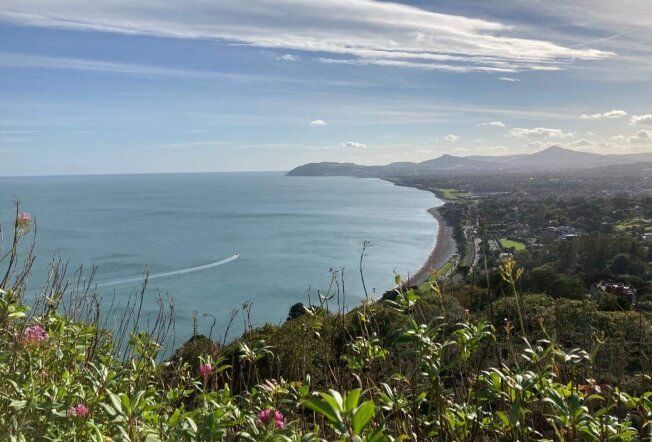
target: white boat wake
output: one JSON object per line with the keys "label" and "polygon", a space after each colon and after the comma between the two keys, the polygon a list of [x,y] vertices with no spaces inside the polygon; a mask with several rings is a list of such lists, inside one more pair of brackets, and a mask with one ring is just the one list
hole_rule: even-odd
{"label": "white boat wake", "polygon": [[[239,254],[234,255],[216,262],[203,265],[166,272],[148,275],[148,280],[158,279],[161,278],[182,275],[210,269],[239,259]],[[144,275],[100,283],[95,286],[97,287],[103,287],[140,282],[144,282]]]}

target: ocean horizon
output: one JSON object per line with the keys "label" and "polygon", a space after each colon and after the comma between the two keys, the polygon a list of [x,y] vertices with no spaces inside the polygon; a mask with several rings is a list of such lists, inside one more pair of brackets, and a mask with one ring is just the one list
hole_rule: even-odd
{"label": "ocean horizon", "polygon": [[[442,203],[432,193],[400,186],[378,179],[360,179],[344,177],[287,177],[281,172],[208,172],[200,173],[0,177],[0,219],[5,227],[13,215],[13,197],[21,200],[21,210],[31,213],[37,225],[35,274],[42,278],[53,258],[59,256],[68,262],[71,270],[83,265],[87,270],[96,267],[94,282],[105,309],[112,303],[121,306],[139,289],[145,269],[150,271],[150,279],[144,305],[144,321],[151,320],[157,311],[156,298],[161,294],[175,301],[177,344],[192,335],[195,317],[198,333],[207,333],[215,317],[214,336],[222,334],[233,310],[248,302],[253,303],[251,318],[255,326],[285,321],[290,307],[297,302],[319,302],[319,293],[338,289],[332,282],[332,271],[343,272],[347,307],[356,307],[364,297],[358,266],[363,242],[370,241],[364,262],[364,276],[369,295],[379,296],[394,285],[393,274],[412,274],[425,262],[433,247],[437,233],[437,222],[426,210]],[[32,279],[28,285],[28,293],[35,293],[42,285],[44,280]],[[244,328],[239,320],[231,329],[231,337],[237,336]]]}

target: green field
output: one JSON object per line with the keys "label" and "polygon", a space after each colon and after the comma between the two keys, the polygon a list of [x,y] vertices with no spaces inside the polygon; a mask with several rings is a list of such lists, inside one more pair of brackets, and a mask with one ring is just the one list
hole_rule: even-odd
{"label": "green field", "polygon": [[441,194],[443,198],[453,201],[458,200],[460,196],[465,196],[469,194],[465,192],[457,189],[449,188],[439,188],[441,189],[437,189]]}
{"label": "green field", "polygon": [[632,229],[637,229],[644,228],[644,232],[652,232],[652,225],[645,223],[642,219],[633,219],[616,224],[615,228],[622,231]]}
{"label": "green field", "polygon": [[451,258],[441,267],[435,272],[436,277],[441,277],[446,275],[451,271],[455,264],[455,258]]}
{"label": "green field", "polygon": [[502,248],[509,249],[509,248],[513,248],[517,251],[525,250],[526,248],[525,244],[521,242],[505,238],[501,238],[499,241]]}

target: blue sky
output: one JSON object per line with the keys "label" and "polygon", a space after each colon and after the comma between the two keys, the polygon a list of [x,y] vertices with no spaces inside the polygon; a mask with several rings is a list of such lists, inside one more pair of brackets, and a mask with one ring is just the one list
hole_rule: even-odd
{"label": "blue sky", "polygon": [[571,0],[564,2],[537,0],[479,0],[388,2],[365,0],[190,0],[186,2],[107,0],[0,0],[0,175],[269,170],[285,170],[309,161],[350,161],[366,164],[425,160],[447,153],[458,155],[524,153],[555,145],[602,153],[624,153],[652,151],[652,2],[645,0]]}

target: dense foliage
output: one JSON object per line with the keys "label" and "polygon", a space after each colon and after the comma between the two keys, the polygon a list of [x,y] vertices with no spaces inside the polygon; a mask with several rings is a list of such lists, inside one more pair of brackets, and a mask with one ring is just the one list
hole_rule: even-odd
{"label": "dense foliage", "polygon": [[[250,346],[243,341],[237,344],[237,371],[218,355],[210,357],[211,347],[197,346],[206,353],[189,353],[193,359],[156,363],[160,347],[145,334],[133,334],[130,340],[130,357],[124,360],[115,354],[110,335],[91,324],[78,323],[54,312],[38,317],[27,317],[27,308],[12,302],[13,292],[2,292],[2,356],[0,360],[1,432],[18,440],[109,440],[221,440],[225,438],[260,440],[297,440],[340,439],[389,440],[401,436],[411,439],[475,440],[485,438],[508,440],[554,439],[573,440],[635,440],[649,437],[652,417],[652,392],[630,395],[616,385],[603,384],[591,378],[596,351],[566,350],[560,344],[546,339],[507,348],[500,363],[486,364],[499,340],[492,324],[467,318],[456,324],[448,324],[443,317],[433,317],[427,324],[419,321],[419,296],[412,290],[402,293],[386,307],[403,320],[404,326],[395,332],[400,345],[387,347],[378,336],[363,332],[349,340],[340,364],[328,366],[312,360],[307,368],[332,388],[316,391],[311,376],[292,380],[264,378],[265,360],[275,360],[275,347],[259,340]],[[370,327],[378,318],[364,306],[355,312],[359,327]],[[304,341],[320,341],[319,313],[308,314],[315,329],[305,330]],[[507,319],[500,334],[519,335],[512,322]],[[317,356],[317,352],[298,348],[305,355]],[[388,360],[396,372],[385,373]],[[244,383],[235,388],[234,376]],[[279,342],[279,349],[287,349],[286,343]]]}
{"label": "dense foliage", "polygon": [[97,301],[88,285],[82,293],[57,279],[28,307],[24,301],[24,284],[33,261],[29,249],[23,265],[18,265],[19,240],[30,230],[29,215],[18,215],[0,294],[0,434],[10,440],[226,440],[469,440],[649,440],[652,433],[652,396],[650,350],[652,327],[649,317],[639,312],[599,312],[594,302],[557,299],[544,295],[522,295],[517,288],[523,272],[511,259],[503,262],[498,273],[507,291],[499,299],[489,290],[465,286],[441,286],[435,281],[407,289],[397,280],[398,290],[380,302],[368,302],[349,312],[339,305],[333,311],[334,294],[322,294],[319,306],[293,306],[288,321],[278,327],[270,325],[249,330],[239,339],[225,346],[197,334],[165,361],[162,355],[166,319],[162,314],[152,328],[138,329],[139,306],[135,303],[120,328],[110,331],[103,327]]}

